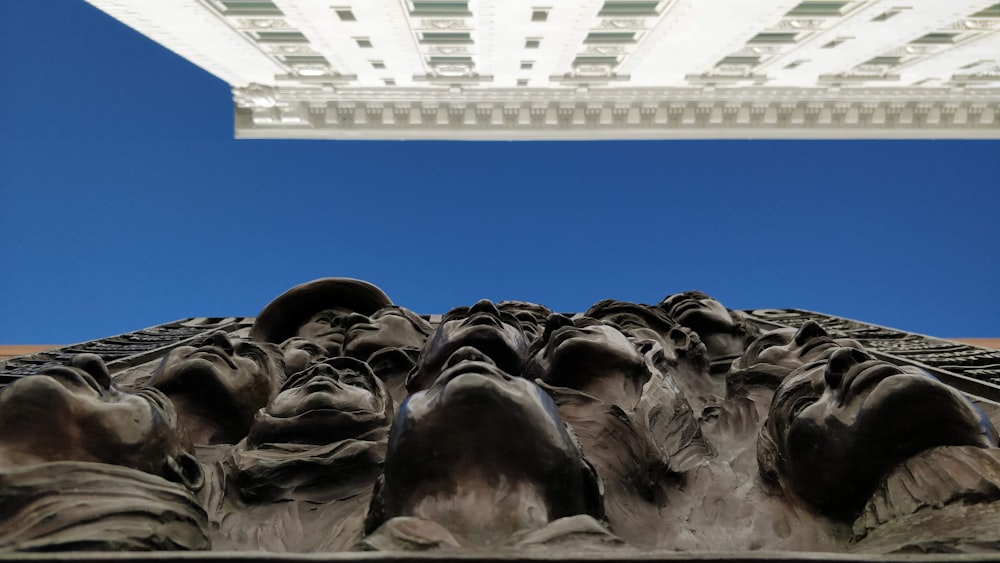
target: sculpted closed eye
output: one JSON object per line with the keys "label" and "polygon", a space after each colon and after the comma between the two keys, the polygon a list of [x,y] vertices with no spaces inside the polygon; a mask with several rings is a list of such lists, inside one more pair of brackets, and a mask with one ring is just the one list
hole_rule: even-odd
{"label": "sculpted closed eye", "polygon": [[341,381],[346,384],[361,388],[373,393],[375,391],[367,377],[365,377],[355,372],[351,372],[342,376]]}
{"label": "sculpted closed eye", "polygon": [[268,354],[261,348],[249,343],[244,343],[238,347],[237,352],[238,355],[249,358],[259,365],[266,365],[268,358]]}

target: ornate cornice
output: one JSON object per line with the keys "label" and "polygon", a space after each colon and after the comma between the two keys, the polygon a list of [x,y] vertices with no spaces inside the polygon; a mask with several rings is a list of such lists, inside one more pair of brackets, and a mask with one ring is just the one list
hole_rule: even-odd
{"label": "ornate cornice", "polygon": [[1000,138],[1000,89],[886,88],[744,88],[594,89],[493,90],[453,88],[448,91],[421,89],[342,89],[330,87],[310,89],[268,89],[263,96],[260,89],[235,89],[237,138],[344,138],[395,139],[416,138],[497,139],[802,138]]}

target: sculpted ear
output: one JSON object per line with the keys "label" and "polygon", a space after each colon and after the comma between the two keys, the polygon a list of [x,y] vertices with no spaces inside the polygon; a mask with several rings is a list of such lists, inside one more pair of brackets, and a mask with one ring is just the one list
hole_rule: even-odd
{"label": "sculpted ear", "polygon": [[182,484],[192,491],[197,492],[204,486],[205,480],[204,473],[200,465],[194,457],[185,452],[175,456],[168,456],[165,462],[163,470],[165,478],[171,481]]}
{"label": "sculpted ear", "polygon": [[369,536],[387,520],[384,493],[384,475],[380,475],[375,482],[372,499],[364,522],[364,533]]}

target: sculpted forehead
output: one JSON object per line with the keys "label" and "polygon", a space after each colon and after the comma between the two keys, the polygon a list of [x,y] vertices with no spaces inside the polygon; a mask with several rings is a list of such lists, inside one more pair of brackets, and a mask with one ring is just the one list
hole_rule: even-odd
{"label": "sculpted forehead", "polygon": [[407,389],[412,392],[427,388],[431,384],[444,363],[455,351],[466,346],[474,348],[484,354],[504,370],[513,373],[520,373],[526,358],[528,343],[520,322],[511,314],[499,311],[490,300],[481,300],[471,307],[462,307],[450,310],[443,318],[437,329],[426,342],[418,359],[417,367],[407,380]]}

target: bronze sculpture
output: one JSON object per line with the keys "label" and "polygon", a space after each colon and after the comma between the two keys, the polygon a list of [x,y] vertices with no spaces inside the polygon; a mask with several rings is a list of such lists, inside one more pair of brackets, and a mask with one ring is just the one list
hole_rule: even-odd
{"label": "bronze sculpture", "polygon": [[[1000,447],[986,411],[1000,421],[1000,392],[972,385],[977,377],[1000,377],[1000,354],[823,315],[791,310],[733,311],[699,291],[669,296],[656,305],[604,300],[578,315],[557,315],[542,305],[519,301],[481,302],[427,318],[397,306],[374,284],[345,278],[325,278],[290,288],[264,307],[257,319],[195,319],[0,364],[0,432],[0,552],[134,549],[299,552],[454,550],[495,557],[598,553],[597,557],[632,558],[635,549],[668,552],[820,551],[868,555],[918,551],[997,552],[1000,544]],[[942,380],[978,394],[974,401]]]}

